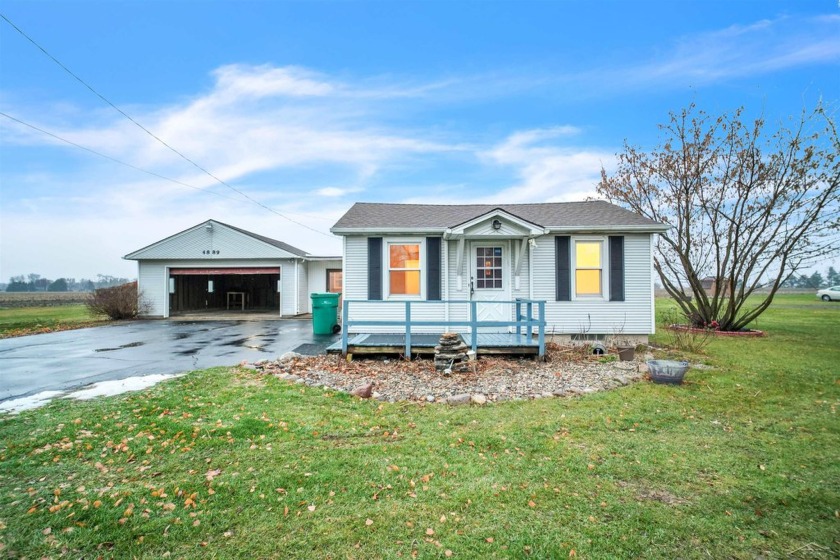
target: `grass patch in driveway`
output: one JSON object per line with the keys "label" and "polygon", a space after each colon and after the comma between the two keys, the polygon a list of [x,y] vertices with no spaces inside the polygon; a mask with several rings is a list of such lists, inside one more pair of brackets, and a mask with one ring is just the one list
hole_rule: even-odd
{"label": "grass patch in driveway", "polygon": [[770,334],[763,339],[712,341],[703,359],[715,369],[689,371],[686,385],[675,387],[641,383],[576,399],[550,399],[461,408],[366,401],[285,382],[244,369],[216,368],[197,372],[139,393],[88,402],[58,401],[43,409],[0,420],[0,553],[17,556],[222,558],[407,557],[512,557],[603,558],[780,558],[832,558],[840,555],[840,485],[837,347],[822,343],[836,325],[836,314],[814,301],[812,310],[772,308],[758,326]]}

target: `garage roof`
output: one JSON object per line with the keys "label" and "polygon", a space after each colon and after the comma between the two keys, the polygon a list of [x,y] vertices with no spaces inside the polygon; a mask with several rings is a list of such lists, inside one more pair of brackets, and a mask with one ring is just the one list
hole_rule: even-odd
{"label": "garage roof", "polygon": [[[309,253],[281,241],[266,237],[234,226],[211,219],[182,231],[128,254],[124,258],[130,260],[181,258],[202,258],[214,259],[224,258],[295,257],[310,258]],[[231,251],[215,252],[206,251],[212,244],[208,237],[216,229],[232,231],[224,237],[229,243],[227,248]],[[242,255],[236,254],[244,249],[247,253],[247,242],[244,246],[241,235],[260,243],[250,242],[252,252],[265,253],[258,255],[254,254]]]}

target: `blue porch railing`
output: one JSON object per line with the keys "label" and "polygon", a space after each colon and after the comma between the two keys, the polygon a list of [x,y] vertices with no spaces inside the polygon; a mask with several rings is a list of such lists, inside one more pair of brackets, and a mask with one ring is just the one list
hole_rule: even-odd
{"label": "blue porch railing", "polygon": [[[350,300],[344,299],[342,310],[341,348],[342,354],[347,355],[349,340],[349,327],[375,326],[400,327],[405,336],[405,356],[410,358],[412,328],[433,326],[446,327],[469,327],[471,335],[471,347],[474,352],[478,349],[478,329],[489,327],[515,327],[518,335],[526,334],[529,339],[533,336],[533,330],[537,330],[538,356],[545,357],[545,300],[518,299],[511,301],[439,300],[441,301],[419,300]],[[450,310],[453,305],[467,305],[469,310],[469,319],[449,320],[442,319],[422,320],[412,319],[412,308],[425,305],[450,306]],[[402,306],[404,310],[404,320],[377,320],[369,319],[355,320],[351,319],[351,308],[353,304],[392,306]],[[478,321],[478,309],[480,305],[501,305],[499,304],[514,305],[516,321]],[[533,314],[536,306],[537,316]]]}

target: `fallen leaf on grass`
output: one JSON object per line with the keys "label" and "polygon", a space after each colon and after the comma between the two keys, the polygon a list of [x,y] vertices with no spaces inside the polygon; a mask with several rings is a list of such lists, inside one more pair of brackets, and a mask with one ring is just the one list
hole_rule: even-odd
{"label": "fallen leaf on grass", "polygon": [[316,508],[316,506],[315,505],[311,505],[307,508],[310,512],[314,512]]}
{"label": "fallen leaf on grass", "polygon": [[368,526],[372,525],[374,523],[373,520],[368,518],[367,520],[366,518],[365,524]]}

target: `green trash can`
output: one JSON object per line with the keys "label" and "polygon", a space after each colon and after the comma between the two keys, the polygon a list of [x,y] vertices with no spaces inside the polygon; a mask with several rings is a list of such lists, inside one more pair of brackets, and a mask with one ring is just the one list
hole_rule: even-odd
{"label": "green trash can", "polygon": [[339,293],[311,293],[313,329],[314,334],[332,334],[339,331],[341,327],[337,324]]}

